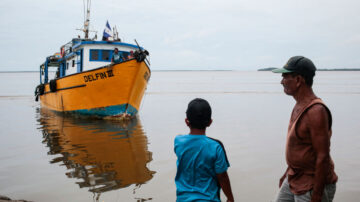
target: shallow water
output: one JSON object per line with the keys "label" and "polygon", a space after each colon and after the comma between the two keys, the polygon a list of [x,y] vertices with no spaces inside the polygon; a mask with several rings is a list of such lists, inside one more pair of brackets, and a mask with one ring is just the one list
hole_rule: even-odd
{"label": "shallow water", "polygon": [[[284,156],[286,128],[294,100],[283,93],[280,83],[281,75],[265,72],[209,71],[189,71],[167,72],[153,72],[141,107],[138,119],[128,123],[113,121],[78,119],[53,113],[43,109],[34,101],[33,92],[39,79],[37,73],[0,73],[0,195],[5,195],[15,199],[24,199],[36,201],[128,201],[175,201],[175,190],[174,178],[176,171],[176,157],[173,151],[173,140],[176,135],[189,132],[184,122],[186,105],[192,98],[199,97],[207,99],[213,108],[213,123],[206,135],[219,139],[224,143],[231,166],[228,171],[236,201],[270,201],[276,196],[278,180],[286,167]],[[354,202],[360,198],[360,175],[357,171],[360,167],[359,125],[360,115],[360,72],[319,72],[315,78],[314,92],[325,101],[332,112],[334,121],[331,153],[335,163],[335,170],[339,176],[335,201]]]}

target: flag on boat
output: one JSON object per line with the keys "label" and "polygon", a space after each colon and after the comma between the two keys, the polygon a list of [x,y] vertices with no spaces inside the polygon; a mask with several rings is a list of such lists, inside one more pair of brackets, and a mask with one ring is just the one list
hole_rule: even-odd
{"label": "flag on boat", "polygon": [[103,33],[103,37],[102,40],[107,41],[107,40],[111,40],[112,39],[112,35],[111,28],[108,22],[107,20],[107,22]]}

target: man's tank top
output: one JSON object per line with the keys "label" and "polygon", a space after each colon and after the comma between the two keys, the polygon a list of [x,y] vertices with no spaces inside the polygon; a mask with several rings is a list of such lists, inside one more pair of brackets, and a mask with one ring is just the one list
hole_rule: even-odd
{"label": "man's tank top", "polygon": [[[296,128],[297,124],[302,116],[304,114],[313,106],[317,104],[323,105],[326,109],[328,113],[329,121],[329,129],[328,134],[330,139],[332,134],[331,127],[332,123],[332,119],[330,111],[322,101],[321,99],[317,98],[307,105],[302,111],[295,119],[292,124],[290,122],[288,130],[286,146],[286,159],[288,166],[287,175],[290,186],[291,191],[295,194],[303,194],[312,189],[313,189],[315,173],[316,159],[316,153],[312,145],[311,137],[310,133],[305,134],[301,134],[301,137],[296,134]],[[334,164],[330,156],[326,173],[326,184],[332,184],[337,182],[337,176],[334,171]],[[330,148],[330,141],[329,146]]]}

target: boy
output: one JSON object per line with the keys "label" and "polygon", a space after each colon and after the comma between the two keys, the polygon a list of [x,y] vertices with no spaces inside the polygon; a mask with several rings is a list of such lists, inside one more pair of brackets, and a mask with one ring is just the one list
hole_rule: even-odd
{"label": "boy", "polygon": [[220,187],[226,195],[228,202],[232,202],[234,201],[231,189],[230,182],[227,172],[228,167],[230,166],[226,156],[225,150],[221,142],[206,136],[206,127],[210,126],[212,122],[211,115],[211,108],[208,102],[203,99],[197,98],[189,102],[185,122],[190,129],[190,133],[187,135],[179,135],[175,138],[174,145],[174,149],[177,156],[177,172],[175,180],[177,191],[177,202],[200,201],[209,201],[220,202]]}

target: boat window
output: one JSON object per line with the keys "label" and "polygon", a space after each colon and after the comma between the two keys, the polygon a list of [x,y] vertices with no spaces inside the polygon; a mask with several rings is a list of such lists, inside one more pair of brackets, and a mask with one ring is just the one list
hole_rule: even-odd
{"label": "boat window", "polygon": [[109,62],[111,61],[112,53],[113,55],[113,50],[107,50],[95,49],[91,49],[90,52],[90,61],[94,61]]}
{"label": "boat window", "polygon": [[90,50],[90,61],[98,61],[99,59],[99,50]]}
{"label": "boat window", "polygon": [[128,58],[130,53],[128,52],[122,52],[123,56],[123,57],[127,59]]}
{"label": "boat window", "polygon": [[75,60],[72,60],[72,67],[76,66],[75,65]]}
{"label": "boat window", "polygon": [[111,51],[109,50],[102,50],[102,60],[105,61],[110,61],[110,55]]}

